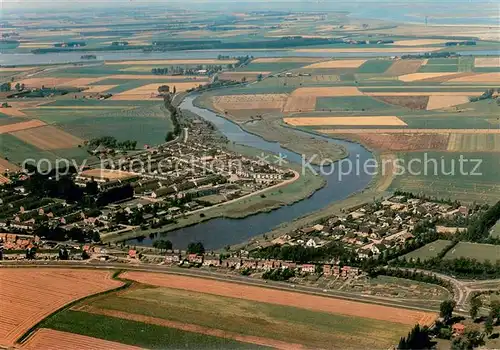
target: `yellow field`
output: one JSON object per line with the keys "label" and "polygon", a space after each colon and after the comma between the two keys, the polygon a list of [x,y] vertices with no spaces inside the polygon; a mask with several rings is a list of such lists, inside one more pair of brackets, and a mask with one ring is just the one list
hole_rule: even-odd
{"label": "yellow field", "polygon": [[18,48],[28,48],[32,49],[39,48],[50,48],[54,46],[54,43],[35,43],[37,42],[30,43],[24,42],[26,43],[21,43]]}
{"label": "yellow field", "polygon": [[67,78],[45,77],[39,78],[29,78],[18,81],[15,83],[24,84],[30,88],[41,88],[42,86],[49,87],[67,86],[76,87],[83,87],[89,84],[95,83],[105,79],[105,77],[83,78]]}
{"label": "yellow field", "polygon": [[500,134],[457,134],[451,133],[449,140],[447,150],[453,152],[500,152]]}
{"label": "yellow field", "polygon": [[356,60],[352,59],[354,60],[334,60],[316,63],[303,67],[305,69],[323,69],[344,68],[357,68],[359,67],[366,62],[366,60],[358,59],[360,60]]}
{"label": "yellow field", "polygon": [[78,175],[81,176],[90,178],[93,177],[96,179],[108,180],[112,181],[113,180],[120,180],[129,178],[137,176],[133,173],[117,170],[99,169],[91,169],[82,172]]}
{"label": "yellow field", "polygon": [[29,70],[37,68],[38,67],[14,67],[8,68],[4,67],[0,67],[0,73],[6,72],[20,72]]}
{"label": "yellow field", "polygon": [[200,59],[184,60],[178,59],[180,60],[143,60],[121,61],[106,61],[105,64],[110,65],[210,65],[224,65],[233,64],[237,63],[237,60],[228,60],[206,59]]}
{"label": "yellow field", "polygon": [[0,126],[0,134],[10,133],[14,132],[28,129],[32,128],[36,128],[47,124],[42,121],[38,120],[31,120],[23,122],[22,122]]}
{"label": "yellow field", "polygon": [[500,67],[500,56],[496,57],[476,57],[475,60],[475,64],[474,62],[475,67]]}
{"label": "yellow field", "polygon": [[143,75],[119,74],[117,75],[112,75],[103,77],[103,79],[134,80],[161,80],[165,81],[170,80],[178,80],[207,81],[209,77],[205,76],[186,76],[180,75],[176,76],[166,75]]}
{"label": "yellow field", "polygon": [[253,60],[252,63],[285,63],[283,62],[292,63],[302,63],[317,62],[323,60],[323,58],[319,57],[318,58],[314,57],[269,57],[265,58],[258,58]]}
{"label": "yellow field", "polygon": [[119,85],[92,85],[94,86],[89,86],[88,89],[84,90],[84,92],[89,93],[101,93],[111,89]]}
{"label": "yellow field", "polygon": [[285,94],[256,94],[254,95],[235,95],[217,96],[213,97],[213,104],[215,108],[221,111],[238,109],[242,110],[261,109],[282,109],[288,96]]}
{"label": "yellow field", "polygon": [[468,95],[442,95],[438,96],[434,95],[430,95],[426,110],[432,110],[450,107],[470,102]]}
{"label": "yellow field", "polygon": [[145,100],[154,99],[158,98],[158,87],[165,85],[169,85],[173,89],[174,86],[177,92],[182,92],[190,89],[195,88],[204,83],[202,82],[196,82],[198,83],[190,82],[173,83],[171,82],[165,82],[161,83],[157,83],[149,84],[114,95],[109,100],[128,100],[132,101],[137,100]]}
{"label": "yellow field", "polygon": [[500,72],[493,72],[489,73],[480,73],[468,76],[452,79],[447,82],[452,83],[457,83],[462,82],[466,83],[471,82],[479,82],[496,83],[500,82]]}
{"label": "yellow field", "polygon": [[356,117],[346,116],[344,117],[316,117],[284,118],[285,123],[296,126],[312,126],[327,125],[350,126],[407,126],[407,124],[396,116],[370,116]]}
{"label": "yellow field", "polygon": [[436,39],[413,39],[411,40],[402,40],[396,41],[391,45],[406,46],[421,46],[426,45],[443,44],[449,41],[450,40]]}
{"label": "yellow field", "polygon": [[16,108],[11,107],[5,108],[1,108],[0,106],[0,113],[1,113],[14,117],[25,117],[26,115],[25,113]]}
{"label": "yellow field", "polygon": [[410,47],[406,48],[396,47],[382,47],[380,48],[344,48],[316,49],[312,48],[298,49],[293,52],[314,52],[318,53],[341,52],[351,53],[368,52],[387,52],[392,53],[392,52],[396,53],[405,52],[403,53],[427,52],[436,51],[442,49],[439,47]]}
{"label": "yellow field", "polygon": [[327,97],[350,96],[358,96],[363,94],[355,87],[302,87],[304,88],[299,88],[293,91],[291,95],[293,97],[309,96],[322,97]]}
{"label": "yellow field", "polygon": [[444,77],[459,74],[455,72],[437,72],[435,73],[415,73],[407,74],[399,76],[399,80],[406,82],[410,82],[427,79],[442,77]]}

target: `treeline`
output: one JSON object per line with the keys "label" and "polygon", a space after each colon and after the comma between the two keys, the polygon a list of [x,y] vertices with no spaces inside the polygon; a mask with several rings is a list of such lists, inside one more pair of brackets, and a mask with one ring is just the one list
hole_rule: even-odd
{"label": "treeline", "polygon": [[[208,74],[211,74],[222,71],[225,68],[221,65],[197,65],[196,67],[192,68],[178,67],[180,66],[173,67],[167,68],[169,67],[160,67],[151,69],[151,73],[154,75],[197,75],[199,70],[206,69]],[[228,64],[229,67],[230,65],[232,69],[232,64]]]}
{"label": "treeline", "polygon": [[457,57],[461,56],[459,54],[451,52],[426,52],[428,53],[420,54],[410,54],[402,55],[401,58],[404,59],[419,59],[426,58],[424,59],[433,58],[442,58]]}
{"label": "treeline", "polygon": [[453,41],[447,42],[446,41],[445,46],[471,46],[476,45],[476,43],[475,41],[471,41],[467,40],[469,41]]}
{"label": "treeline", "polygon": [[406,337],[401,338],[397,347],[398,350],[423,349],[429,349],[433,348],[433,344],[430,339],[429,332],[428,328],[426,327],[421,328],[418,323],[408,334]]}
{"label": "treeline", "polygon": [[254,258],[267,259],[273,259],[289,261],[293,261],[299,263],[306,263],[310,262],[330,260],[334,258],[346,263],[351,263],[357,261],[357,255],[352,251],[347,249],[341,244],[335,242],[325,246],[317,248],[296,245],[298,246],[275,245],[263,248],[260,248],[251,252],[251,256]]}
{"label": "treeline", "polygon": [[132,150],[136,149],[137,141],[127,140],[120,142],[115,138],[111,136],[102,136],[104,137],[95,138],[88,141],[87,145],[89,149],[95,149],[100,146],[102,146],[111,149],[128,150]]}
{"label": "treeline", "polygon": [[[470,97],[469,100],[471,102],[477,102],[482,100],[491,99],[493,96],[495,91],[496,90],[492,88],[487,90],[480,96],[478,97]],[[497,89],[497,93],[498,91],[499,93],[500,89]]]}
{"label": "treeline", "polygon": [[[172,96],[170,93],[164,94],[164,102],[165,108],[169,111],[171,120],[173,125],[173,130],[166,133],[165,141],[168,142],[174,140],[181,132],[181,126],[179,121],[179,117],[181,113],[179,109],[175,107],[172,103]],[[165,88],[166,91],[170,91],[170,89]],[[175,91],[172,92],[175,94]]]}
{"label": "treeline", "polygon": [[375,277],[381,275],[400,278],[413,280],[415,281],[438,285],[443,287],[447,289],[451,292],[453,292],[453,285],[449,282],[445,280],[441,279],[434,275],[430,275],[419,271],[400,269],[381,268],[379,269],[373,269],[367,271],[370,277]]}
{"label": "treeline", "polygon": [[492,228],[500,218],[500,201],[499,201],[488,209],[481,215],[476,218],[468,227],[466,232],[461,233],[460,238],[463,240],[474,242],[481,242],[492,241],[490,238],[490,231]]}

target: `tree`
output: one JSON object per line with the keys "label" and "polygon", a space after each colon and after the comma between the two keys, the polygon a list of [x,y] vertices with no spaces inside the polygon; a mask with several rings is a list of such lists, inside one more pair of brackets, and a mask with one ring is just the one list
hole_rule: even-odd
{"label": "tree", "polygon": [[477,297],[476,297],[472,299],[470,304],[471,304],[469,312],[470,315],[473,320],[477,318],[479,311],[479,310],[482,305],[482,304],[481,300]]}
{"label": "tree", "polygon": [[465,336],[467,340],[468,346],[468,348],[472,349],[478,347],[482,345],[484,345],[484,334],[476,330],[470,330],[466,332]]}
{"label": "tree", "polygon": [[468,345],[464,338],[462,337],[456,337],[458,338],[454,338],[451,345],[451,350],[466,350],[468,349]]}
{"label": "tree", "polygon": [[205,253],[205,249],[202,243],[201,242],[197,242],[195,243],[189,243],[188,247],[187,248],[188,253],[193,254],[203,254]]}
{"label": "tree", "polygon": [[452,300],[446,300],[441,303],[440,308],[440,316],[444,318],[445,322],[448,322],[452,317],[454,309],[456,305],[456,302]]}
{"label": "tree", "polygon": [[427,349],[431,348],[431,344],[428,332],[428,328],[426,327],[421,328],[420,325],[417,324],[408,334],[406,338],[401,338],[397,348],[401,350],[404,349]]}
{"label": "tree", "polygon": [[500,319],[500,301],[494,300],[490,302],[490,316],[494,319]]}
{"label": "tree", "polygon": [[493,321],[493,317],[490,316],[492,315],[489,315],[486,320],[484,326],[484,330],[487,335],[491,335],[493,331],[494,322]]}
{"label": "tree", "polygon": [[19,83],[16,83],[15,88],[17,91],[20,91],[21,87]]}

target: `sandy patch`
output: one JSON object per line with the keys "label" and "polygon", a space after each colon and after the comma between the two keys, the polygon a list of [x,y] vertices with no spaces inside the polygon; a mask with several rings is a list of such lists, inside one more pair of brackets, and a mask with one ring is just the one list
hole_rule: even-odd
{"label": "sandy patch", "polygon": [[431,324],[438,315],[432,313],[391,307],[344,300],[327,297],[318,296],[247,285],[204,279],[172,275],[135,272],[127,272],[122,275],[123,278],[134,280],[142,283],[205,293],[274,304],[283,305],[324,312],[395,322],[413,326],[415,323],[426,324]]}
{"label": "sandy patch", "polygon": [[305,69],[320,69],[341,68],[357,68],[359,67],[367,61],[365,60],[330,60],[332,61],[328,61],[316,63],[303,67]]}
{"label": "sandy patch", "polygon": [[436,72],[434,73],[415,73],[407,74],[399,76],[399,80],[406,82],[410,82],[439,77],[439,78],[444,77],[455,75],[458,73],[454,72]]}
{"label": "sandy patch", "polygon": [[482,67],[500,67],[500,56],[498,57],[476,57],[475,60],[474,65],[479,68]]}
{"label": "sandy patch", "polygon": [[500,72],[493,72],[489,73],[480,73],[448,80],[449,83],[459,83],[463,82],[466,83],[470,82],[491,83],[496,83],[500,82]]}
{"label": "sandy patch", "polygon": [[237,95],[215,96],[213,98],[213,106],[220,111],[231,110],[273,109],[282,109],[288,96],[285,94],[257,94],[253,95]]}
{"label": "sandy patch", "polygon": [[83,143],[83,140],[59,129],[53,126],[44,126],[42,127],[34,128],[10,133],[14,136],[19,139],[40,149],[45,150],[64,149],[77,147]]}
{"label": "sandy patch", "polygon": [[0,107],[0,113],[1,113],[14,117],[26,117],[26,114],[18,109],[13,107],[3,108]]}
{"label": "sandy patch", "polygon": [[335,53],[342,52],[349,53],[372,52],[378,52],[401,53],[421,53],[436,51],[442,49],[438,47],[421,47],[417,48],[405,47],[384,47],[380,48],[334,48],[326,49],[328,48],[320,49],[316,49],[310,48],[298,49],[294,52],[305,52],[328,53]]}
{"label": "sandy patch", "polygon": [[86,312],[131,320],[147,324],[151,324],[191,332],[228,339],[232,339],[237,341],[259,345],[273,348],[286,350],[291,349],[305,349],[305,347],[299,344],[289,343],[273,339],[246,335],[228,331],[191,324],[174,321],[153,317],[114,310],[101,309],[90,306],[85,306],[82,310]]}
{"label": "sandy patch", "polygon": [[2,134],[14,132],[42,126],[46,125],[45,123],[39,120],[29,120],[29,121],[11,124],[5,125],[0,126],[0,134]]}
{"label": "sandy patch", "polygon": [[317,62],[323,60],[324,60],[324,58],[318,57],[268,57],[264,58],[259,58],[252,60],[252,63],[304,63]]}
{"label": "sandy patch", "polygon": [[404,46],[423,46],[428,45],[443,44],[451,40],[437,39],[413,39],[411,40],[400,40],[396,41],[391,45]]}
{"label": "sandy patch", "polygon": [[83,91],[86,93],[101,93],[111,89],[119,85],[93,85],[91,86],[87,86],[89,87],[85,90]]}
{"label": "sandy patch", "polygon": [[90,169],[80,173],[79,176],[91,178],[92,176],[96,179],[109,180],[118,180],[130,178],[136,176],[135,174],[128,172],[116,170],[100,169]]}
{"label": "sandy patch", "polygon": [[0,283],[1,287],[0,310],[8,310],[8,312],[3,312],[0,321],[0,346],[11,347],[16,340],[37,323],[66,304],[84,297],[121,286],[122,282],[111,279],[112,273],[108,271],[87,270],[83,269],[45,268],[9,268],[5,267],[0,269]]}
{"label": "sandy patch", "polygon": [[160,98],[158,94],[158,87],[165,85],[169,85],[172,90],[175,86],[177,92],[181,92],[203,85],[204,82],[182,82],[178,83],[166,82],[160,83],[148,84],[144,86],[122,92],[115,95],[110,98],[110,100],[147,100]]}
{"label": "sandy patch", "polygon": [[456,95],[452,96],[448,95],[449,96],[443,95],[445,96],[430,96],[426,110],[432,110],[450,107],[470,102],[468,95]]}
{"label": "sandy patch", "polygon": [[82,335],[60,331],[50,329],[42,328],[35,331],[26,342],[22,344],[21,349],[34,350],[44,349],[49,350],[63,349],[70,350],[138,350],[142,348],[133,346]]}
{"label": "sandy patch", "polygon": [[228,60],[206,59],[188,59],[184,60],[180,59],[174,60],[143,60],[121,61],[106,61],[105,64],[108,65],[224,65],[233,64],[237,63],[237,60]]}
{"label": "sandy patch", "polygon": [[284,118],[285,123],[296,126],[309,126],[328,125],[351,126],[359,125],[362,126],[407,126],[407,124],[396,116],[367,116],[359,117],[345,116],[343,117],[314,117]]}
{"label": "sandy patch", "polygon": [[418,72],[421,66],[424,65],[427,60],[398,60],[393,63],[385,72],[386,75],[397,76],[409,74]]}

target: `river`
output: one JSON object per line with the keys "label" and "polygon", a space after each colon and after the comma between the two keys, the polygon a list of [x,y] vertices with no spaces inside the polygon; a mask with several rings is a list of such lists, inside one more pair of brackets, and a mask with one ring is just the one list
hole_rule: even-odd
{"label": "river", "polygon": [[[361,171],[354,171],[339,179],[339,163],[335,163],[330,167],[325,168],[325,175],[326,185],[308,198],[290,205],[282,207],[267,213],[261,213],[241,219],[218,218],[203,222],[196,225],[169,232],[164,238],[170,240],[175,248],[184,248],[191,242],[202,241],[206,249],[218,249],[228,245],[240,243],[250,238],[270,231],[278,225],[323,208],[336,201],[344,199],[350,195],[360,191],[367,187],[373,177]],[[206,109],[202,109],[193,105],[194,96],[188,96],[179,107],[188,110],[213,123],[229,140],[244,145],[275,153],[285,155],[287,160],[301,164],[302,160],[301,155],[282,148],[278,143],[266,141],[260,137],[246,132],[236,124],[225,119]],[[349,159],[355,165],[357,161],[361,164],[374,157],[367,149],[356,143],[307,134],[306,135],[326,140],[330,143],[342,144],[349,152]],[[126,242],[131,245],[151,245],[153,240],[148,237],[140,242],[135,239]]]}

